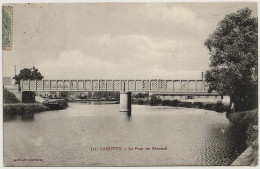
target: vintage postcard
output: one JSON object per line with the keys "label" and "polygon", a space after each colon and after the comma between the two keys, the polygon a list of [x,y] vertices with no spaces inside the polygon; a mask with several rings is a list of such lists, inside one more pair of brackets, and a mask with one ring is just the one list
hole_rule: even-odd
{"label": "vintage postcard", "polygon": [[52,167],[123,166],[258,166],[258,2],[142,2],[66,3],[2,3],[2,43],[3,119],[3,165],[10,167]]}

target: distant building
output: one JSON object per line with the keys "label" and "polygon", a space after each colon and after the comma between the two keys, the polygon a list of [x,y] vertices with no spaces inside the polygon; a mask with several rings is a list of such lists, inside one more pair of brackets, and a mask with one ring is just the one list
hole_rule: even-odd
{"label": "distant building", "polygon": [[11,86],[12,85],[12,81],[11,77],[3,77],[3,85],[6,86],[4,85],[8,86]]}

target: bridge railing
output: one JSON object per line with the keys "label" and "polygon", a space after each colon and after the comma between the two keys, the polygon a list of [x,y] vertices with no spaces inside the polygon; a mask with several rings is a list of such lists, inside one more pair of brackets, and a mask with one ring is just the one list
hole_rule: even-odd
{"label": "bridge railing", "polygon": [[168,91],[183,92],[203,92],[208,91],[208,86],[205,81],[201,80],[168,80],[154,79],[152,80],[23,80],[20,85],[22,91],[127,91],[132,92],[159,91],[163,91],[170,92]]}

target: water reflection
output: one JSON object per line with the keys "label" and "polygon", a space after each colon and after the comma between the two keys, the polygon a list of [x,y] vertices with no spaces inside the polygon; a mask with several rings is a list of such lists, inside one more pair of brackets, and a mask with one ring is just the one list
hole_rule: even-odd
{"label": "water reflection", "polygon": [[[45,112],[34,115],[34,120],[25,123],[21,120],[4,123],[4,161],[5,165],[32,166],[90,166],[94,164],[102,166],[108,166],[115,165],[120,166],[135,165],[229,165],[237,157],[239,153],[245,149],[245,136],[230,123],[223,114],[201,109],[164,107],[160,106],[150,106],[132,105],[132,113],[123,112],[119,112],[119,105],[113,104],[101,104],[97,106],[92,104],[78,103],[70,103],[68,108],[64,110]],[[125,148],[132,147],[167,147],[167,151],[99,151],[93,152],[89,149],[93,147],[107,147],[112,146]],[[28,158],[40,158],[44,160],[40,163],[24,162],[19,164],[12,159],[21,157]]]}
{"label": "water reflection", "polygon": [[3,121],[5,122],[17,120],[18,117],[20,117],[16,114],[4,114],[3,117]]}
{"label": "water reflection", "polygon": [[131,115],[132,117],[131,112],[132,111],[128,112],[127,113],[126,117],[128,122],[131,122]]}
{"label": "water reflection", "polygon": [[22,120],[25,121],[33,121],[34,117],[34,112],[30,111],[23,111],[20,116],[21,116]]}
{"label": "water reflection", "polygon": [[3,121],[6,122],[18,120],[26,121],[29,122],[34,120],[34,113],[32,112],[27,112],[27,113],[11,114],[5,114],[3,117]]}

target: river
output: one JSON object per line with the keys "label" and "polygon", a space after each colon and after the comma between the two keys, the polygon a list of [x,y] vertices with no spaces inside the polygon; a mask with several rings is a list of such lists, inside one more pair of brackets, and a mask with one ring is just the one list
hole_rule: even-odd
{"label": "river", "polygon": [[[163,106],[154,106],[132,105],[132,116],[128,116],[123,112],[119,112],[119,104],[102,104],[70,103],[68,108],[64,110],[44,112],[35,114],[34,119],[30,121],[23,121],[20,119],[4,122],[4,166],[110,166],[173,165],[230,165],[246,147],[245,136],[240,134],[234,126],[229,122],[224,113],[219,113],[207,110],[188,108],[178,108]],[[162,150],[153,150],[151,147],[162,148]]]}

